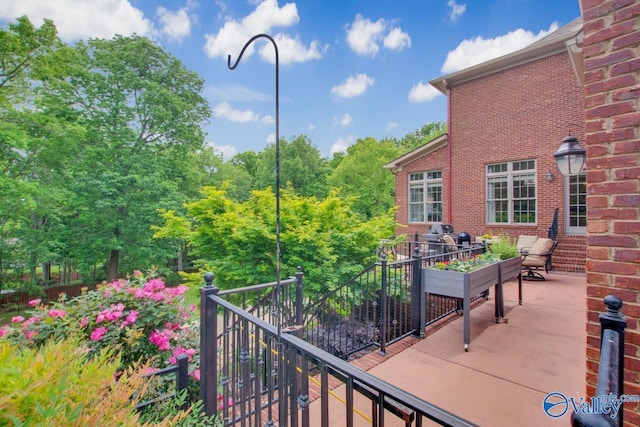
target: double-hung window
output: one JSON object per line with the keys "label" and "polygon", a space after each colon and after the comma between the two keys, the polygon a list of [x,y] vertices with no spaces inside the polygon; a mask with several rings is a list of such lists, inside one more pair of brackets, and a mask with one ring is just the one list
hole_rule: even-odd
{"label": "double-hung window", "polygon": [[432,171],[409,174],[409,223],[442,222],[442,171]]}
{"label": "double-hung window", "polygon": [[537,215],[536,186],[536,167],[535,160],[520,161],[490,164],[486,166],[487,224],[535,224]]}
{"label": "double-hung window", "polygon": [[565,177],[565,184],[569,191],[566,191],[565,210],[565,230],[567,234],[586,234],[586,173],[579,175]]}

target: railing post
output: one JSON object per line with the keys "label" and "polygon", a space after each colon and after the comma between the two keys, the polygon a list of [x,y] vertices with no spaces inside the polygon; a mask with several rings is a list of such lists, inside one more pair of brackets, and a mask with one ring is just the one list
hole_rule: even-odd
{"label": "railing post", "polygon": [[296,325],[303,325],[303,276],[302,267],[298,266],[295,274],[296,280],[296,314],[295,312]]}
{"label": "railing post", "polygon": [[[599,315],[601,326],[601,347],[596,390],[594,397],[613,395],[618,400],[623,393],[624,375],[624,336],[627,323],[626,319],[620,312],[622,305],[621,299],[613,295],[608,295],[603,299],[608,311]],[[611,418],[608,414],[598,413],[572,413],[571,422],[573,427],[623,426],[624,403],[621,403],[616,418]]]}
{"label": "railing post", "polygon": [[[619,297],[612,295],[607,295],[604,299],[604,303],[608,310],[598,316],[601,324],[601,348],[605,331],[610,330],[617,334],[618,340],[617,380],[617,385],[616,389],[611,391],[619,397],[624,393],[624,366],[625,344],[625,331],[627,324],[626,318],[620,311],[623,305],[622,301]],[[618,416],[618,425],[623,426],[623,415],[624,405],[622,404]]]}
{"label": "railing post", "polygon": [[[181,354],[177,356],[177,360],[178,370],[176,374],[176,394],[183,391],[187,389],[188,385],[188,356],[185,354]],[[189,406],[189,401],[187,396],[185,394],[185,398],[180,408],[182,410],[186,410]]]}
{"label": "railing post", "polygon": [[411,326],[415,336],[418,336],[424,339],[425,333],[424,329],[426,321],[425,316],[426,307],[425,306],[425,296],[422,288],[421,259],[417,243],[414,249],[412,268],[411,302]]}
{"label": "railing post", "polygon": [[200,378],[200,397],[204,405],[204,410],[207,416],[215,415],[217,407],[217,384],[218,380],[217,375],[217,304],[209,298],[209,295],[218,295],[219,289],[213,285],[214,275],[211,273],[205,273],[204,278],[205,282],[205,286],[200,289],[200,366],[201,373]]}
{"label": "railing post", "polygon": [[386,354],[387,325],[387,267],[386,254],[383,250],[380,255],[381,265],[381,277],[382,285],[381,283],[380,302],[380,349],[379,353],[382,355]]}

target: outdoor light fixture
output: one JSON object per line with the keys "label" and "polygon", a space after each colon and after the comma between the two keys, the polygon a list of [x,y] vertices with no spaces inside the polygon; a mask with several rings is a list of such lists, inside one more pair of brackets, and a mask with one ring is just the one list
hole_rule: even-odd
{"label": "outdoor light fixture", "polygon": [[548,170],[545,175],[545,178],[547,182],[549,182],[553,181],[554,177],[554,175],[552,171],[550,170]]}
{"label": "outdoor light fixture", "polygon": [[554,154],[558,168],[563,176],[570,176],[579,175],[584,169],[586,157],[586,150],[580,146],[576,137],[570,134],[563,139],[560,148]]}

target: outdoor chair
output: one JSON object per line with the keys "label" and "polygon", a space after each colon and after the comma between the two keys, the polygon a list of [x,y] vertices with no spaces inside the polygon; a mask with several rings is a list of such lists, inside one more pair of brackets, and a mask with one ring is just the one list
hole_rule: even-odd
{"label": "outdoor chair", "polygon": [[529,251],[521,252],[522,266],[522,280],[535,280],[542,281],[547,279],[538,271],[542,270],[546,273],[548,273],[551,258],[558,242],[547,238],[538,238]]}
{"label": "outdoor chair", "polygon": [[519,235],[516,245],[519,253],[522,254],[531,250],[535,243],[538,239],[538,237],[534,235]]}
{"label": "outdoor chair", "polygon": [[456,252],[458,249],[457,243],[455,241],[450,235],[446,234],[444,235],[443,236],[443,240],[446,245],[447,251],[450,252]]}

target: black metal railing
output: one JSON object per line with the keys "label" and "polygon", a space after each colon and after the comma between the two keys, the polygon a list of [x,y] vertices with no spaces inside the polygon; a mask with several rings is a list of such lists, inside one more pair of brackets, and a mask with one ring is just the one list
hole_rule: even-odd
{"label": "black metal railing", "polygon": [[[330,420],[342,419],[341,425],[353,426],[356,418],[363,419],[367,424],[383,426],[399,417],[404,424],[420,426],[427,420],[446,426],[471,426],[469,422],[418,398],[359,369],[339,358],[321,350],[290,333],[279,334],[280,329],[232,304],[219,296],[219,290],[210,283],[201,289],[201,364],[200,391],[206,414],[219,416],[226,426],[242,425],[269,426],[307,426],[312,425],[329,426]],[[333,392],[337,384],[345,387],[339,393]],[[338,399],[341,405],[330,404],[330,399]],[[217,330],[225,331],[221,338],[217,340]],[[311,396],[319,396],[315,401]]]}
{"label": "black metal railing", "polygon": [[609,403],[612,399],[616,399],[621,403],[616,416],[612,417],[610,413],[572,412],[571,422],[573,427],[623,426],[623,409],[624,359],[624,341],[625,329],[627,324],[626,319],[621,313],[622,301],[617,296],[609,295],[603,299],[608,311],[600,314],[599,318],[601,325],[601,339],[600,358],[597,383],[595,392],[596,398],[600,398]]}
{"label": "black metal railing", "polygon": [[[467,258],[481,253],[485,250],[484,246],[463,246],[452,252],[447,245],[433,242],[407,241],[388,247],[381,254],[380,261],[370,265],[359,274],[325,295],[311,300],[303,295],[303,272],[299,269],[295,276],[281,281],[279,290],[276,282],[220,291],[219,296],[274,326],[289,327],[300,325],[298,335],[310,343],[342,359],[349,360],[373,349],[385,354],[388,345],[409,335],[424,336],[424,327],[462,309],[459,299],[425,293],[420,280],[420,269],[456,258]],[[407,256],[409,247],[414,252]],[[280,299],[275,293],[280,291]]]}
{"label": "black metal railing", "polygon": [[[136,410],[140,412],[149,408],[149,407],[177,396],[188,387],[188,356],[185,354],[181,354],[177,356],[177,364],[152,372],[144,376],[149,377],[160,377],[168,375],[175,374],[175,391],[147,400],[141,402],[136,405]],[[180,409],[186,410],[190,403],[185,396]]]}
{"label": "black metal railing", "polygon": [[[257,317],[274,325],[290,326],[303,324],[302,316],[304,303],[303,288],[303,272],[299,266],[295,275],[279,282],[272,282],[232,289],[220,290],[219,296]],[[205,279],[206,282],[213,282],[213,275]]]}
{"label": "black metal railing", "polygon": [[552,240],[557,241],[558,233],[558,216],[559,208],[555,208],[553,217],[552,222],[549,228],[548,229],[548,238]]}

